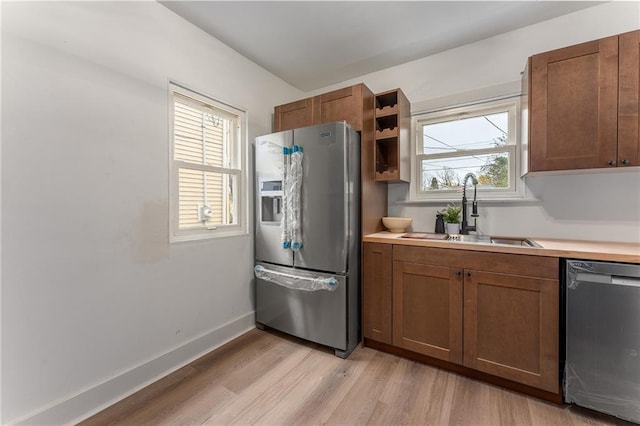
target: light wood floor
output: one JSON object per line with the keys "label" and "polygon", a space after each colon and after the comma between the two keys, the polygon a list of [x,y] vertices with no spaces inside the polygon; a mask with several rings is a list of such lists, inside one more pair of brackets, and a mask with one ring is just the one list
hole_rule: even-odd
{"label": "light wood floor", "polygon": [[287,425],[316,425],[320,424],[353,425],[361,424],[386,425],[585,425],[630,424],[611,417],[572,407],[556,405],[368,348],[358,347],[346,361],[336,357],[328,349],[274,332],[253,330],[246,334],[88,419],[81,425],[228,425],[232,424]]}

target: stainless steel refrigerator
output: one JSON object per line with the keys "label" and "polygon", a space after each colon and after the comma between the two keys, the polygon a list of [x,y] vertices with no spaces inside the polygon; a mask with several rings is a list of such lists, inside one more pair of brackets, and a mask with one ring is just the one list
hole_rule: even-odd
{"label": "stainless steel refrigerator", "polygon": [[359,300],[360,219],[360,139],[358,133],[344,122],[335,122],[291,130],[258,137],[255,142],[255,176],[256,180],[255,225],[256,324],[258,328],[268,327],[333,348],[337,356],[347,357],[359,342],[360,323]]}

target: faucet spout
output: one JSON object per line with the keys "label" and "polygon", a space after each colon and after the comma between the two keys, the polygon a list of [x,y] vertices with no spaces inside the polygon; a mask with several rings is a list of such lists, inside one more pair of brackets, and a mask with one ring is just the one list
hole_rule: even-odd
{"label": "faucet spout", "polygon": [[[471,231],[477,231],[477,219],[478,215],[477,208],[477,189],[478,181],[476,177],[473,173],[467,173],[463,180],[462,212],[461,234],[467,235]],[[474,217],[474,226],[469,225],[467,218],[467,208],[466,187],[468,179],[470,179],[474,187],[474,192],[472,204],[472,212],[471,216]]]}

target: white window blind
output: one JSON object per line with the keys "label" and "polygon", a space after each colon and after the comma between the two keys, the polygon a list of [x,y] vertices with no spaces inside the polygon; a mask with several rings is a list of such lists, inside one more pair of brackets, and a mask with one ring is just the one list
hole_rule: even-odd
{"label": "white window blind", "polygon": [[174,187],[172,198],[173,205],[172,235],[178,239],[193,239],[207,237],[243,228],[239,218],[240,186],[243,171],[241,165],[242,150],[241,137],[243,113],[213,100],[174,87],[172,93],[172,131],[173,147],[172,176]]}

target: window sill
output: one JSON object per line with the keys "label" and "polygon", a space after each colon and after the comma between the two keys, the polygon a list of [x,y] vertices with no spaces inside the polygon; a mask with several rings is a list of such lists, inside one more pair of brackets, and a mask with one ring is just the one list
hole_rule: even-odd
{"label": "window sill", "polygon": [[188,234],[178,235],[172,235],[169,242],[172,244],[175,243],[193,242],[197,241],[214,240],[231,238],[238,237],[249,237],[249,233],[245,231],[227,231],[229,232],[209,233]]}
{"label": "window sill", "polygon": [[[528,197],[515,197],[493,198],[487,198],[477,197],[478,203],[483,205],[502,204],[508,203],[515,204],[528,204],[533,205],[543,203],[540,199]],[[460,197],[435,199],[415,200],[400,200],[392,202],[393,205],[439,205],[453,203],[461,203],[461,195]],[[467,197],[470,202],[471,200]]]}

